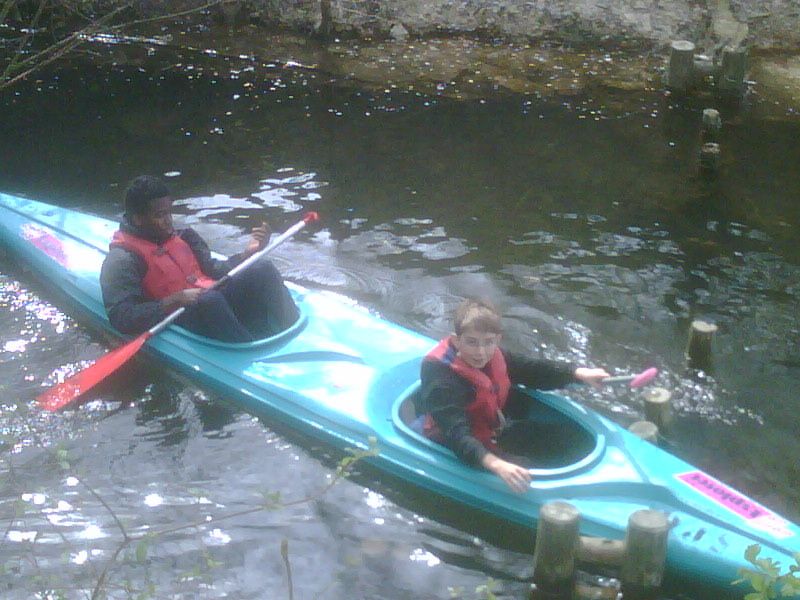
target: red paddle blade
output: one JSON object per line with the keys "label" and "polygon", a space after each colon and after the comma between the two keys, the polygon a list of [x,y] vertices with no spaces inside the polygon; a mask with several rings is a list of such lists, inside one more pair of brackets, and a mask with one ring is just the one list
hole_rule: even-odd
{"label": "red paddle blade", "polygon": [[635,377],[630,383],[630,388],[636,388],[641,387],[645,385],[654,379],[658,373],[658,368],[652,367],[647,369]]}
{"label": "red paddle blade", "polygon": [[110,352],[92,364],[61,383],[40,394],[37,398],[38,403],[44,410],[55,411],[69,404],[115,371],[132,357],[142,346],[152,334],[147,331],[128,343]]}

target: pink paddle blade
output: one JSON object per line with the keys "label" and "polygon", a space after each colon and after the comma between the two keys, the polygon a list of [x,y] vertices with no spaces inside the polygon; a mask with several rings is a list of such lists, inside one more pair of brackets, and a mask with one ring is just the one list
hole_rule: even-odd
{"label": "pink paddle blade", "polygon": [[55,411],[71,403],[116,370],[137,352],[150,336],[148,331],[133,340],[103,356],[91,365],[62,382],[44,392],[37,397],[37,402],[44,410]]}
{"label": "pink paddle blade", "polygon": [[631,380],[630,385],[631,388],[636,388],[644,386],[655,378],[659,372],[657,368],[651,367],[639,374]]}

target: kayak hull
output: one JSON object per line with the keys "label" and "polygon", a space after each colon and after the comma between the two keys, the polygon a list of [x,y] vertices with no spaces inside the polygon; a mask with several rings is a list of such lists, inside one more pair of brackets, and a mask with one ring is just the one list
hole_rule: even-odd
{"label": "kayak hull", "polygon": [[[496,475],[464,465],[449,450],[418,435],[410,426],[421,358],[436,344],[434,340],[382,319],[339,294],[289,285],[302,317],[290,329],[270,339],[240,344],[218,343],[173,325],[147,342],[143,351],[253,414],[278,421],[288,428],[340,449],[366,449],[376,443],[378,453],[367,458],[374,468],[429,493],[535,531],[540,506],[556,499],[573,503],[581,513],[581,534],[623,540],[630,513],[646,508],[668,512],[671,525],[667,555],[668,577],[673,581],[719,590],[728,598],[745,595],[748,586],[732,586],[740,568],[748,566],[744,553],[751,544],[761,545],[761,557],[778,560],[786,571],[800,547],[800,529],[795,524],[675,456],[630,434],[617,424],[561,395],[519,389],[534,398],[529,420],[546,424],[553,432],[568,431],[579,436],[585,449],[576,457],[532,470],[533,481],[527,493],[514,495]],[[0,192],[0,243],[69,299],[70,307],[114,339],[126,340],[111,328],[103,309],[98,271],[117,225],[109,220]],[[43,389],[58,382],[53,379],[42,382]]]}

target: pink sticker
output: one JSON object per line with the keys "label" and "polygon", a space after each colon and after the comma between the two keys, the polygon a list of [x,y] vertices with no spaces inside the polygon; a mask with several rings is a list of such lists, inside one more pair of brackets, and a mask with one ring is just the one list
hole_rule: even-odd
{"label": "pink sticker", "polygon": [[33,224],[24,224],[22,227],[22,237],[30,242],[61,265],[69,268],[69,262],[67,254],[64,252],[63,243],[59,239],[43,228]]}
{"label": "pink sticker", "polygon": [[748,521],[752,527],[769,533],[778,538],[785,538],[795,535],[788,527],[789,523],[784,519],[756,502],[746,497],[714,478],[700,471],[693,471],[677,475],[676,478],[732,512],[741,516]]}
{"label": "pink sticker", "polygon": [[695,471],[676,475],[677,478],[729,510],[749,520],[755,519],[771,513],[768,509],[747,498],[723,483],[700,471]]}

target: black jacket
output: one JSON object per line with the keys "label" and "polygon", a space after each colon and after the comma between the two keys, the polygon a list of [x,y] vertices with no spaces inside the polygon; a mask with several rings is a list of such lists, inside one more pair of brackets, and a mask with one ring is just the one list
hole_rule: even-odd
{"label": "black jacket", "polygon": [[[167,316],[159,301],[148,298],[143,291],[142,282],[147,270],[146,262],[136,253],[118,246],[111,246],[101,268],[100,281],[104,303],[111,325],[121,333],[138,334],[150,328]],[[244,254],[236,255],[227,260],[223,261],[212,258],[209,247],[196,231],[190,228],[175,231],[191,248],[203,272],[213,279],[218,279],[225,275],[229,270],[244,260]],[[125,232],[145,239],[149,239],[126,219],[122,222],[120,229]]]}
{"label": "black jacket", "polygon": [[[467,419],[466,408],[475,398],[475,391],[471,384],[440,361],[423,360],[421,371],[421,388],[419,396],[415,403],[418,414],[431,414],[439,428],[443,437],[442,443],[451,449],[460,459],[473,466],[478,466],[488,451],[480,441],[473,436]],[[522,384],[537,389],[556,389],[577,381],[574,377],[574,365],[524,357],[503,351],[512,385],[504,412],[508,415],[515,412],[515,403],[526,397],[522,394],[514,392],[513,384]]]}

